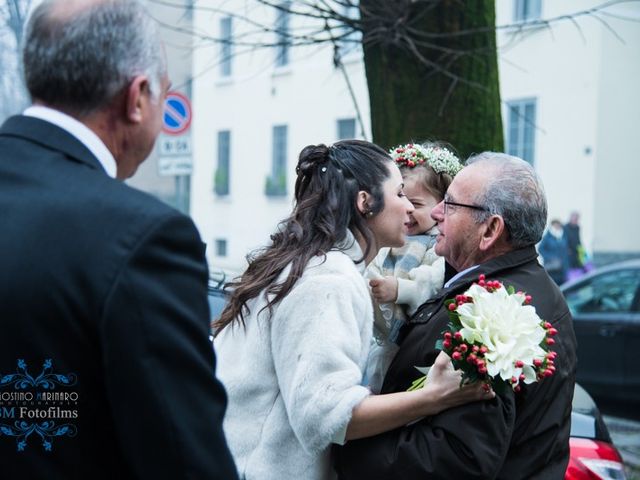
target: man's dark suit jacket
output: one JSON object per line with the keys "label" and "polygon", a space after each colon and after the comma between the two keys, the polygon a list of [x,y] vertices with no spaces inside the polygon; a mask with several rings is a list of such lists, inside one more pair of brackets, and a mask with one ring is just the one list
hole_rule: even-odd
{"label": "man's dark suit jacket", "polygon": [[[214,376],[215,360],[209,336],[209,313],[207,301],[207,272],[203,245],[190,219],[147,195],[109,177],[89,150],[69,133],[41,119],[19,116],[10,118],[0,129],[0,427],[0,477],[7,478],[49,479],[236,479],[235,469],[222,432],[222,420],[226,404],[224,389]],[[54,392],[58,397],[40,395]]]}
{"label": "man's dark suit jacket", "polygon": [[393,480],[436,479],[458,480],[485,479],[524,479],[563,480],[568,461],[571,405],[575,380],[576,344],[571,315],[561,293],[537,261],[537,253],[532,246],[500,256],[469,272],[421,306],[401,332],[400,349],[385,377],[382,393],[405,391],[422,374],[414,367],[432,365],[438,353],[435,346],[447,327],[448,315],[443,302],[466,290],[483,272],[490,280],[499,280],[531,295],[538,315],[559,330],[552,350],[557,351],[556,374],[540,382],[526,385],[518,395],[508,389],[491,401],[477,402],[450,409],[411,425],[367,439],[348,442],[344,447],[335,449],[337,470],[341,479]]}

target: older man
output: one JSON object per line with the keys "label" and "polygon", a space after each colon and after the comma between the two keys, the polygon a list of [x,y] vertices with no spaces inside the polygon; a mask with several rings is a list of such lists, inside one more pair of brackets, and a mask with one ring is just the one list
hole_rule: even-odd
{"label": "older man", "polygon": [[562,295],[537,261],[535,245],[540,239],[546,223],[547,207],[542,185],[530,165],[518,158],[496,153],[484,153],[471,159],[453,181],[444,199],[431,212],[439,227],[436,250],[457,273],[449,279],[441,291],[422,306],[401,332],[400,350],[387,373],[382,393],[405,391],[420,374],[416,367],[432,365],[438,352],[434,346],[449,322],[443,301],[465,291],[482,274],[529,293],[539,316],[552,323],[558,332],[553,350],[557,352],[555,375],[525,387],[518,394],[508,389],[493,400],[468,404],[379,436],[351,442],[336,451],[336,466],[342,479],[507,479],[563,480],[569,456],[570,419],[576,364],[575,350],[576,346],[571,316]]}
{"label": "older man", "polygon": [[0,475],[4,478],[57,479],[115,479],[146,478],[232,479],[237,477],[221,428],[227,398],[214,373],[215,361],[209,335],[209,313],[207,301],[207,270],[202,243],[191,219],[117,180],[131,176],[149,153],[160,130],[163,100],[169,85],[163,51],[154,22],[136,0],[46,0],[34,10],[26,29],[23,57],[26,82],[34,103],[23,115],[9,118],[0,130],[0,427]]}

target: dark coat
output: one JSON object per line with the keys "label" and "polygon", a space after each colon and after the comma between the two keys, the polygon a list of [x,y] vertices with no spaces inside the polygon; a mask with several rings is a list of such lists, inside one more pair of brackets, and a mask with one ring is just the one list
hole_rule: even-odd
{"label": "dark coat", "polygon": [[546,271],[559,286],[566,281],[567,274],[569,267],[569,251],[566,236],[556,237],[548,230],[544,235],[538,247],[538,250],[544,261],[544,266]]}
{"label": "dark coat", "polygon": [[[230,479],[237,477],[221,428],[226,401],[224,390],[214,376],[215,360],[209,336],[209,314],[207,300],[207,271],[203,246],[192,220],[155,199],[107,176],[95,156],[81,143],[65,131],[41,119],[20,116],[9,118],[0,131],[0,394],[31,392],[35,401],[43,392],[67,394],[66,401],[3,402],[0,406],[0,477],[56,480],[153,478]],[[35,377],[43,371],[50,384]],[[37,409],[46,416],[29,418]]]}
{"label": "dark coat", "polygon": [[558,331],[553,349],[557,352],[555,375],[540,382],[528,385],[517,395],[508,389],[491,401],[477,402],[450,409],[411,425],[370,438],[349,442],[343,447],[337,447],[335,464],[341,479],[393,480],[438,479],[519,479],[562,480],[568,463],[571,405],[575,380],[576,345],[571,316],[561,293],[538,263],[535,249],[530,247],[505,254],[484,264],[456,281],[422,306],[403,329],[400,349],[385,378],[382,393],[405,391],[420,375],[415,366],[431,366],[439,352],[434,346],[449,322],[443,302],[466,290],[483,273],[491,280],[497,279],[531,295],[538,314],[543,319],[551,322]]}

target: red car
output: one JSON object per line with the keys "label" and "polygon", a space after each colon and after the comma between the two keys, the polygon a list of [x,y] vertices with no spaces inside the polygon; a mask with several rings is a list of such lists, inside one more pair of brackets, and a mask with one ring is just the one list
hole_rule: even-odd
{"label": "red car", "polygon": [[613,444],[607,428],[593,400],[582,387],[576,384],[573,402],[570,444],[570,461],[565,476],[565,480],[626,480],[623,462],[619,453]]}

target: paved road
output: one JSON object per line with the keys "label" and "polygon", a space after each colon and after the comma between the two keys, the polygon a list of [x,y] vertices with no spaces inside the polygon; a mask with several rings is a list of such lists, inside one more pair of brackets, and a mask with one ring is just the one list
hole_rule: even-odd
{"label": "paved road", "polygon": [[608,428],[614,443],[620,452],[627,468],[628,480],[640,480],[640,421],[625,419],[608,415],[604,415],[604,420]]}

